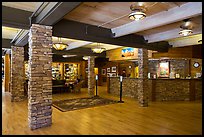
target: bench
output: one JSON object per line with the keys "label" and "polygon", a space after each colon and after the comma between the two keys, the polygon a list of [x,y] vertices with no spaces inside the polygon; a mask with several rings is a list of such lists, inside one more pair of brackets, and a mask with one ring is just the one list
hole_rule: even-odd
{"label": "bench", "polygon": [[67,86],[66,86],[65,82],[67,81],[65,80],[52,80],[52,92],[53,94],[61,92],[65,92],[69,91],[69,87]]}

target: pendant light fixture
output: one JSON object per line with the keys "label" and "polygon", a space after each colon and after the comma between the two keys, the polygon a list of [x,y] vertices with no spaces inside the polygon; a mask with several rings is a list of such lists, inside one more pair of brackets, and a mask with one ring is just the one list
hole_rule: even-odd
{"label": "pendant light fixture", "polygon": [[186,19],[186,21],[185,19],[183,23],[180,27],[181,29],[179,33],[181,36],[187,36],[193,33],[192,29],[193,27],[193,26],[192,22],[188,19]]}
{"label": "pendant light fixture", "polygon": [[132,20],[136,20],[137,21],[145,18],[146,17],[146,13],[144,12],[146,12],[146,8],[143,6],[137,3],[135,3],[131,5],[130,8],[132,12],[129,14],[129,18]]}
{"label": "pendant light fixture", "polygon": [[84,60],[88,60],[88,56],[83,56],[83,58]]}
{"label": "pendant light fixture", "polygon": [[68,45],[62,42],[60,37],[59,39],[58,37],[58,42],[57,43],[53,43],[53,47],[57,50],[64,50]]}
{"label": "pendant light fixture", "polygon": [[97,43],[97,47],[90,49],[95,53],[101,53],[106,50],[105,48],[101,48],[99,45],[101,44]]}

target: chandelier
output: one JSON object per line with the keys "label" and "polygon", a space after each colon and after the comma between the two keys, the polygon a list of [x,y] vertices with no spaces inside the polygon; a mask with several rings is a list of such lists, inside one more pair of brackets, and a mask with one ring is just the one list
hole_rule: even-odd
{"label": "chandelier", "polygon": [[64,50],[68,45],[62,42],[61,43],[61,38],[58,38],[58,42],[57,43],[53,43],[53,47],[57,50]]}
{"label": "chandelier", "polygon": [[98,42],[97,46],[98,44],[98,47],[92,48],[91,50],[95,53],[101,53],[107,49],[99,47],[99,44]]}
{"label": "chandelier", "polygon": [[145,7],[140,5],[136,3],[134,5],[133,3],[130,7],[131,11],[133,11],[129,14],[129,18],[132,20],[136,20],[137,21],[145,18],[146,17],[146,13],[144,12],[146,12],[146,8]]}
{"label": "chandelier", "polygon": [[193,33],[192,29],[193,27],[192,22],[187,19],[183,21],[185,22],[180,26],[181,29],[179,33],[181,36],[187,36]]}

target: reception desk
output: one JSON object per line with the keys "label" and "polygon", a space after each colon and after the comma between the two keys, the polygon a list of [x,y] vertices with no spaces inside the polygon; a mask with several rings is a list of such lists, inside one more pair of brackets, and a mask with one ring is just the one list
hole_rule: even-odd
{"label": "reception desk", "polygon": [[[202,79],[173,79],[163,78],[161,79],[148,79],[148,88],[149,100],[152,101],[189,101],[202,100]],[[123,96],[129,96],[127,97],[137,98],[138,87],[139,79],[137,78],[123,78],[122,88],[123,90]],[[108,84],[107,89],[108,87],[108,92],[112,94],[119,95],[120,86],[119,77],[112,77],[108,78]]]}

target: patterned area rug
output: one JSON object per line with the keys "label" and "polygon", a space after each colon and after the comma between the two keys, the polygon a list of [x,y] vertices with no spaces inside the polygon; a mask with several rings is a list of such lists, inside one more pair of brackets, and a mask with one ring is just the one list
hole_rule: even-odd
{"label": "patterned area rug", "polygon": [[54,101],[53,101],[52,105],[58,109],[63,112],[74,110],[88,108],[98,106],[112,104],[114,103],[118,103],[118,101],[116,101],[100,97],[93,97],[91,98],[79,98],[66,100]]}

